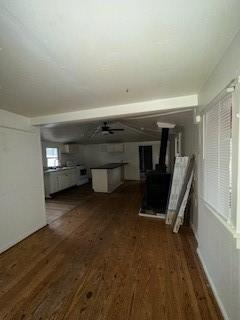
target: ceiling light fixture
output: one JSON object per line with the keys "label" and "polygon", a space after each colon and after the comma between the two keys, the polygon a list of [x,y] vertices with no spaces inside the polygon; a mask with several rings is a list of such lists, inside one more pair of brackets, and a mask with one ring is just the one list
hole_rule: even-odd
{"label": "ceiling light fixture", "polygon": [[167,128],[172,129],[170,128],[175,128],[176,125],[172,123],[161,122],[157,122],[158,129],[159,128]]}

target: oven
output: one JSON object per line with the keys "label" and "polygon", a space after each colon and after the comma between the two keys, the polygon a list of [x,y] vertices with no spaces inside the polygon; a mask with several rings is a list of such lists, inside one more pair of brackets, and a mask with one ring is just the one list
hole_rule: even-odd
{"label": "oven", "polygon": [[82,165],[78,165],[77,168],[78,179],[77,180],[77,185],[82,185],[88,183],[89,181],[87,173],[87,171],[86,167]]}

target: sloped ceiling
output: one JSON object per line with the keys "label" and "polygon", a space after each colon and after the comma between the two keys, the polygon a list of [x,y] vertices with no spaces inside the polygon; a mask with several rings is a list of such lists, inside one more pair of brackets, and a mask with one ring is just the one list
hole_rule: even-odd
{"label": "sloped ceiling", "polygon": [[197,92],[230,43],[240,27],[240,0],[168,0],[145,0],[141,1],[131,0],[114,1],[110,0],[64,0],[0,0],[0,108],[28,116],[44,115],[90,108],[192,94]]}
{"label": "sloped ceiling", "polygon": [[193,123],[193,117],[194,113],[193,109],[188,109],[171,113],[171,112],[167,115],[149,115],[145,117],[140,117],[112,120],[108,123],[110,127],[117,128],[123,128],[124,131],[115,132],[113,135],[103,135],[100,129],[104,122],[76,123],[52,125],[48,125],[41,128],[41,136],[42,140],[55,142],[66,143],[94,144],[101,143],[122,142],[145,141],[155,141],[160,139],[162,130],[157,127],[157,121],[171,123],[176,125],[176,128],[170,130],[170,133],[174,133],[176,130],[180,130],[185,126]]}

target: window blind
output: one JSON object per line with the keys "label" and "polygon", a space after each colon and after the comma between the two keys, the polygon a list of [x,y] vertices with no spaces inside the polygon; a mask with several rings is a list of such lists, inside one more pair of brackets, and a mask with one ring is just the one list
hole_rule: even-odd
{"label": "window blind", "polygon": [[227,220],[230,218],[231,212],[231,165],[232,157],[231,153],[232,119],[232,95],[228,94],[211,104],[205,114],[204,135],[204,156],[203,163],[204,175],[203,179],[204,183],[204,188],[203,192],[204,198],[215,210],[219,214]]}
{"label": "window blind", "polygon": [[58,148],[52,147],[54,148],[51,148],[47,147],[46,150],[47,166],[50,167],[54,167],[59,166],[59,161]]}

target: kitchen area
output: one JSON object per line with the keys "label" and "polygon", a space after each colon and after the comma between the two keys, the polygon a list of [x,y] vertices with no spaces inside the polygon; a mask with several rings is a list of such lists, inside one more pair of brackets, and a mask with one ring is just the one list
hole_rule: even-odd
{"label": "kitchen area", "polygon": [[[57,144],[45,142],[42,142],[43,167],[44,175],[45,197],[52,198],[56,193],[75,186],[81,186],[90,182],[92,182],[91,189],[95,192],[101,192],[108,193],[112,192],[123,183],[125,175],[124,168],[127,164],[122,158],[117,162],[106,163],[102,164],[104,160],[99,157],[95,158],[93,153],[86,152],[86,147],[84,155],[84,146],[77,144]],[[116,154],[123,156],[123,144],[117,146],[113,144],[109,144],[105,152],[108,156],[109,160],[116,159]],[[92,155],[93,159],[88,159]],[[104,154],[102,150],[101,155]]]}
{"label": "kitchen area", "polygon": [[86,167],[81,163],[81,159],[77,159],[79,151],[79,145],[75,144],[57,144],[45,142],[42,143],[43,168],[44,174],[45,198],[51,198],[51,196],[57,192],[67,189],[74,186],[79,186],[85,184],[89,182],[89,180]]}
{"label": "kitchen area", "polygon": [[[122,121],[83,123],[73,123],[51,127],[46,126],[41,128],[42,157],[45,192],[47,217],[50,222],[70,210],[95,197],[95,193],[104,194],[104,197],[118,189],[125,181],[133,181],[137,182],[144,181],[144,177],[145,171],[155,168],[159,161],[159,151],[160,147],[161,127],[166,123],[160,123],[160,128],[156,128],[155,115],[145,119],[139,118],[139,128],[136,130],[136,119],[131,122]],[[170,169],[172,160],[171,154],[175,155],[175,149],[171,150],[176,144],[177,131],[174,130],[175,125],[172,125],[171,132],[166,148],[166,164]],[[148,132],[142,125],[150,125],[155,128]],[[149,163],[142,163],[143,158],[147,158]],[[143,156],[143,151],[146,151]]]}
{"label": "kitchen area", "polygon": [[83,165],[69,165],[71,166],[66,166],[54,168],[46,169],[44,171],[44,179],[45,193],[45,197],[47,198],[51,197],[51,195],[55,193],[66,189],[75,186],[79,186],[85,184],[89,182],[89,179],[87,175],[85,166]]}
{"label": "kitchen area", "polygon": [[[55,198],[56,194],[70,189],[75,186],[82,191],[86,185],[90,192],[109,193],[114,192],[125,180],[139,181],[142,179],[140,165],[141,151],[143,148],[151,150],[151,155],[150,159],[152,169],[158,163],[161,132],[161,126],[166,125],[161,122],[159,128],[157,120],[160,118],[156,115],[152,115],[145,119],[141,117],[136,119],[119,119],[108,121],[81,122],[42,126],[40,129],[41,137],[43,170],[44,174],[45,198]],[[169,145],[174,145],[175,133],[173,130],[169,140]],[[176,115],[170,115],[167,121],[176,121]],[[171,162],[170,153],[170,149],[168,146],[167,161]]]}

